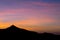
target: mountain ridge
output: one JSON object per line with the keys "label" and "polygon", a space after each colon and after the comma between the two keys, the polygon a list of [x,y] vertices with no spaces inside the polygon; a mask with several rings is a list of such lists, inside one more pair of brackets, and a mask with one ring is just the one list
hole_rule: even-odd
{"label": "mountain ridge", "polygon": [[[60,40],[60,35],[56,35],[51,33],[47,33],[46,31],[45,33],[38,33],[33,31],[24,30],[26,29],[18,28],[15,25],[11,25],[10,27],[7,28],[7,29],[0,29],[0,37],[1,35],[4,37],[6,36],[6,37],[9,37],[12,38],[13,37],[13,39],[16,39],[17,38],[21,40],[22,39],[22,40],[25,39],[25,40],[57,40],[58,39]],[[11,37],[10,36],[11,36]]]}

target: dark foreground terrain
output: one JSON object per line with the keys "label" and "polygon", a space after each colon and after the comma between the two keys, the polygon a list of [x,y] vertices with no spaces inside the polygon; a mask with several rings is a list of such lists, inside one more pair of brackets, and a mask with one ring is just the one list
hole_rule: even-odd
{"label": "dark foreground terrain", "polygon": [[32,31],[24,30],[26,29],[17,28],[16,26],[12,25],[12,26],[6,29],[0,29],[0,39],[4,39],[13,40],[17,39],[18,40],[60,40],[60,35],[56,35],[51,33],[37,33]]}

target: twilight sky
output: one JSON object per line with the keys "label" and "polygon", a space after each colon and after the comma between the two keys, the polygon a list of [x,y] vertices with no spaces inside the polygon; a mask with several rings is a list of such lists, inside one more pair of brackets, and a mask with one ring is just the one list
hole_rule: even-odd
{"label": "twilight sky", "polygon": [[0,0],[0,28],[6,28],[12,24],[16,25],[18,27],[23,28],[29,30],[40,32],[47,32],[60,33],[59,29],[60,31],[60,0]]}

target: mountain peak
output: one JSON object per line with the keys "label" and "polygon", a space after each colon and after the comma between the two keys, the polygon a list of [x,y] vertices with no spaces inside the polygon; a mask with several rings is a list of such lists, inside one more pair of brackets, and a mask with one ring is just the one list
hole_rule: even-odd
{"label": "mountain peak", "polygon": [[15,26],[16,25],[12,25],[6,29],[4,29],[8,32],[19,32],[21,29],[22,31],[22,29]]}
{"label": "mountain peak", "polygon": [[16,28],[16,26],[14,25],[9,26],[12,27]]}
{"label": "mountain peak", "polygon": [[4,30],[7,32],[24,32],[29,31],[22,28],[19,28],[14,25],[12,25],[6,29]]}
{"label": "mountain peak", "polygon": [[12,25],[6,29],[12,29],[10,28],[15,29],[21,29],[15,26],[16,25]]}

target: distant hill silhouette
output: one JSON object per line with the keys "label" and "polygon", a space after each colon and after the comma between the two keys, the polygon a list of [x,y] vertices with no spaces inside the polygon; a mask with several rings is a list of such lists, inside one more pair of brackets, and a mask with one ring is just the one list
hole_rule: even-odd
{"label": "distant hill silhouette", "polygon": [[19,28],[13,25],[11,25],[11,26],[3,30],[3,31],[8,32],[22,32],[25,31],[23,32],[27,31],[27,30],[20,28]]}
{"label": "distant hill silhouette", "polygon": [[39,33],[31,31],[26,30],[21,28],[17,28],[16,26],[12,25],[8,28],[6,29],[0,29],[0,36],[7,37],[5,38],[10,37],[8,38],[12,40],[12,38],[15,39],[19,40],[17,39],[22,40],[60,40],[60,35],[56,35],[51,33]]}

